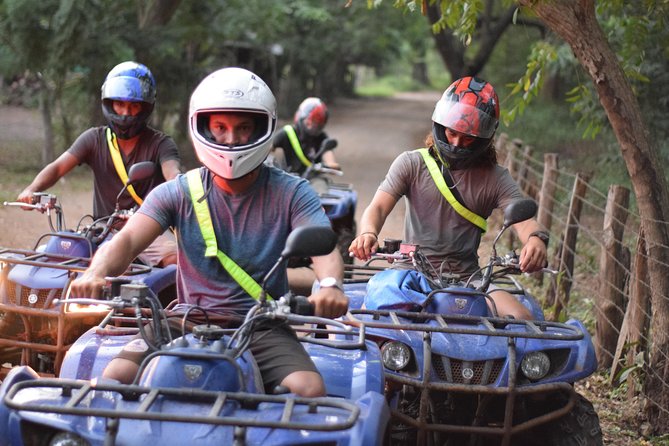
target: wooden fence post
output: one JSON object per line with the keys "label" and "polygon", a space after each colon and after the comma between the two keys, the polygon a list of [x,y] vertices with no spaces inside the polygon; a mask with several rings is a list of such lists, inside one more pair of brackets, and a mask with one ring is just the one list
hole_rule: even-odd
{"label": "wooden fence post", "polygon": [[523,142],[519,139],[512,139],[511,143],[507,143],[507,158],[505,164],[511,175],[514,180],[518,181],[518,171],[519,167],[518,158],[518,152]]}
{"label": "wooden fence post", "polygon": [[[541,187],[538,200],[539,207],[537,215],[537,221],[542,226],[550,233],[555,202],[555,194],[557,187],[557,181],[559,173],[558,168],[558,154],[554,153],[546,153],[544,156],[544,167]],[[533,276],[537,281],[539,285],[543,285],[543,274],[538,273]],[[556,239],[552,242],[557,244]]]}
{"label": "wooden fence post", "polygon": [[555,302],[552,320],[558,320],[561,312],[568,304],[570,291],[573,279],[574,257],[579,225],[579,220],[582,208],[583,200],[589,178],[589,174],[581,173],[577,173],[572,193],[564,236],[559,251],[558,274],[557,278],[553,278],[550,288],[547,293],[547,302]]}
{"label": "wooden fence post", "polygon": [[508,141],[508,135],[505,133],[501,133],[495,140],[495,149],[498,156],[498,160],[500,165],[506,165],[505,163],[507,159],[508,155],[508,151],[507,147]]}
{"label": "wooden fence post", "polygon": [[536,198],[532,195],[531,190],[530,171],[528,165],[533,153],[533,148],[528,145],[524,146],[519,164],[517,175],[517,181],[520,189],[527,195]]}
{"label": "wooden fence post", "polygon": [[622,245],[622,240],[628,213],[630,190],[622,186],[612,184],[609,189],[603,224],[603,244],[600,257],[599,272],[599,291],[594,298],[596,313],[596,326],[595,347],[599,366],[607,368],[611,366],[614,355],[618,337],[625,312],[625,285],[628,279],[629,263],[629,251]]}

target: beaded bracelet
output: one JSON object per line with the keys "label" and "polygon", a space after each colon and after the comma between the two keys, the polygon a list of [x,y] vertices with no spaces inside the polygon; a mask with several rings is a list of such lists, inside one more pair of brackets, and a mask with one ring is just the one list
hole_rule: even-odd
{"label": "beaded bracelet", "polygon": [[361,236],[366,234],[370,234],[373,235],[378,241],[378,235],[376,233],[369,231],[368,232],[364,232],[359,235]]}

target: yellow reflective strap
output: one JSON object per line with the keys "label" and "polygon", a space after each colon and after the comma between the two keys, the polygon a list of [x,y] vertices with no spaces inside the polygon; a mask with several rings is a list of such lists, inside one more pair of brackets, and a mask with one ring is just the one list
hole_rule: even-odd
{"label": "yellow reflective strap", "polygon": [[211,220],[209,208],[206,200],[199,201],[204,195],[204,188],[200,176],[199,169],[194,169],[187,172],[187,177],[190,193],[190,195],[201,232],[206,247],[205,252],[205,257],[213,257],[217,255],[218,248],[212,220]]}
{"label": "yellow reflective strap", "polygon": [[[247,273],[230,258],[226,254],[219,250],[217,256],[221,264],[235,281],[253,298],[257,300],[262,292],[262,287]],[[272,299],[271,296],[267,295],[267,299]]]}
{"label": "yellow reflective strap", "polygon": [[[200,169],[194,169],[187,172],[187,179],[190,192],[190,196],[206,248],[205,251],[205,257],[211,257],[216,256],[223,267],[230,275],[242,288],[247,293],[252,297],[257,300],[262,292],[262,287],[245,271],[223,252],[218,249],[217,243],[210,212],[206,199],[201,201],[200,200],[204,195],[204,187],[200,175]],[[266,298],[272,300],[271,296],[267,293]]]}
{"label": "yellow reflective strap", "polygon": [[454,209],[458,214],[478,227],[485,233],[487,230],[487,224],[486,220],[468,209],[459,202],[458,202],[445,182],[445,181],[436,162],[430,155],[428,149],[424,148],[417,151],[421,154],[431,176],[437,187],[446,200]]}
{"label": "yellow reflective strap", "polygon": [[287,135],[294,151],[297,156],[300,160],[306,167],[310,167],[312,164],[308,159],[303,152],[298,138],[295,131],[291,125],[287,125],[283,127],[283,128]]}
{"label": "yellow reflective strap", "polygon": [[[106,129],[106,138],[108,143],[108,147],[117,173],[123,184],[126,184],[128,180],[127,174],[117,142],[116,136],[108,126]],[[136,193],[132,185],[128,185],[127,190],[138,205],[142,205],[143,201]]]}

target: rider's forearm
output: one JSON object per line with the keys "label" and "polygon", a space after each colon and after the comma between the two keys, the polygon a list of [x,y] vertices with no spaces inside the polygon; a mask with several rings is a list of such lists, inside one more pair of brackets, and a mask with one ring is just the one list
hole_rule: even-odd
{"label": "rider's forearm", "polygon": [[94,256],[88,269],[87,274],[98,278],[104,278],[108,276],[118,276],[124,273],[136,255],[122,232],[119,232],[111,241],[101,246]]}
{"label": "rider's forearm", "polygon": [[328,277],[334,277],[339,280],[343,280],[344,264],[341,255],[338,250],[336,250],[325,256],[312,257],[312,268],[316,276],[319,280]]}
{"label": "rider's forearm", "polygon": [[369,206],[364,212],[360,224],[360,234],[368,233],[372,233],[378,236],[385,222],[386,216],[380,208]]}
{"label": "rider's forearm", "polygon": [[364,211],[360,221],[360,227],[359,234],[363,234],[367,232],[374,233],[377,237],[381,230],[388,216],[397,202],[397,199],[384,191],[378,190],[373,198],[371,203]]}
{"label": "rider's forearm", "polygon": [[530,236],[535,232],[543,230],[543,229],[536,220],[530,219],[514,224],[513,227],[520,240],[523,244],[527,243]]}
{"label": "rider's forearm", "polygon": [[57,168],[53,164],[49,164],[36,176],[30,184],[25,190],[32,192],[39,192],[47,190],[51,187],[57,182],[60,177]]}

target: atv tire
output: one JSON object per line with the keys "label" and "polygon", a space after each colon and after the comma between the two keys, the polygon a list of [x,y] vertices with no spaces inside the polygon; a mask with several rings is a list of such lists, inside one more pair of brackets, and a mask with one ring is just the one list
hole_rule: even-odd
{"label": "atv tire", "polygon": [[581,395],[577,394],[575,405],[568,414],[547,424],[544,424],[530,431],[530,433],[522,436],[528,439],[532,438],[532,442],[522,443],[523,444],[535,444],[543,446],[603,446],[603,441],[599,418],[591,402]]}

